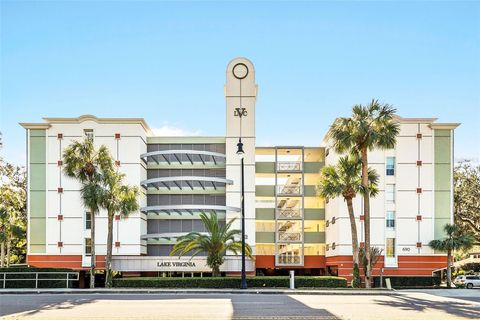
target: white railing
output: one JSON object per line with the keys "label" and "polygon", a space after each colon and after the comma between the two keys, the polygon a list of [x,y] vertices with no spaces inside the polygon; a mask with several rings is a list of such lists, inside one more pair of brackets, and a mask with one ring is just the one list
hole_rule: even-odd
{"label": "white railing", "polygon": [[298,255],[277,255],[277,265],[300,265],[302,262],[302,257]]}
{"label": "white railing", "polygon": [[302,193],[302,187],[299,185],[278,185],[277,188],[277,194],[286,195],[301,195]]}
{"label": "white railing", "polygon": [[297,242],[302,240],[302,233],[300,232],[278,232],[278,240],[276,241],[280,241],[291,242],[289,241]]}
{"label": "white railing", "polygon": [[[66,288],[69,288],[69,281],[79,281],[79,272],[0,272],[0,280],[2,283],[2,288],[5,289],[7,281],[31,281],[31,282],[35,281],[35,287],[37,290],[39,282],[44,281],[65,281]],[[59,275],[63,275],[66,277],[50,278],[44,276],[46,275],[53,275],[55,274]],[[22,276],[28,275],[33,277],[24,278],[18,277],[12,276],[14,277],[8,277],[11,275],[24,275]],[[70,275],[74,275],[74,278],[71,278]]]}
{"label": "white railing", "polygon": [[298,219],[302,218],[302,209],[296,208],[290,208],[286,209],[276,209],[277,217],[279,219]]}
{"label": "white railing", "polygon": [[302,162],[300,161],[280,161],[282,162],[277,162],[277,171],[301,171],[302,169]]}

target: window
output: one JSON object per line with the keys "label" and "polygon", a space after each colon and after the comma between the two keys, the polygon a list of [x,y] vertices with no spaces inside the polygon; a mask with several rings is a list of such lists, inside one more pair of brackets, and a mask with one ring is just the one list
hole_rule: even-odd
{"label": "window", "polygon": [[90,212],[86,212],[85,219],[85,229],[87,230],[91,229],[91,214]]}
{"label": "window", "polygon": [[386,255],[388,258],[392,258],[395,257],[395,238],[387,238],[386,241]]}
{"label": "window", "polygon": [[92,243],[90,238],[85,238],[85,255],[91,255],[92,245]]}
{"label": "window", "polygon": [[393,211],[387,211],[386,216],[386,227],[392,229],[396,228],[395,227],[395,212]]}
{"label": "window", "polygon": [[387,157],[386,162],[386,175],[389,176],[394,176],[395,174],[395,157]]}
{"label": "window", "polygon": [[387,183],[385,192],[386,194],[386,199],[387,203],[395,203],[395,184],[388,184]]}
{"label": "window", "polygon": [[84,129],[84,134],[87,139],[93,141],[94,139],[94,133],[93,129]]}

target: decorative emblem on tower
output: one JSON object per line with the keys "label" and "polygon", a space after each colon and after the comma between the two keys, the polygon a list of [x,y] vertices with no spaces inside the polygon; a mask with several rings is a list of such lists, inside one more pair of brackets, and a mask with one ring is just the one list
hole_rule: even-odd
{"label": "decorative emblem on tower", "polygon": [[243,63],[237,63],[233,68],[233,74],[236,78],[241,80],[242,79],[246,78],[248,74],[248,67]]}

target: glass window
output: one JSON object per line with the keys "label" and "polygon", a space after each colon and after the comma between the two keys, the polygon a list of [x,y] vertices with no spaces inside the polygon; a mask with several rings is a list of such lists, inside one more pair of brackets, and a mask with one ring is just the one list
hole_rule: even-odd
{"label": "glass window", "polygon": [[92,141],[94,140],[94,133],[93,129],[84,129],[84,134],[86,138]]}
{"label": "glass window", "polygon": [[392,229],[396,228],[395,227],[395,212],[393,211],[387,211],[386,218],[386,227]]}
{"label": "glass window", "polygon": [[91,229],[91,214],[90,212],[86,212],[85,221],[85,229],[87,230]]}
{"label": "glass window", "polygon": [[386,256],[390,258],[395,257],[395,238],[387,238],[386,241]]}
{"label": "glass window", "polygon": [[387,183],[385,192],[386,194],[386,199],[387,203],[395,203],[395,184],[388,184]]}
{"label": "glass window", "polygon": [[389,176],[394,176],[395,174],[395,157],[387,157],[386,164],[386,175]]}
{"label": "glass window", "polygon": [[85,255],[91,255],[91,251],[92,247],[91,239],[89,238],[85,238]]}

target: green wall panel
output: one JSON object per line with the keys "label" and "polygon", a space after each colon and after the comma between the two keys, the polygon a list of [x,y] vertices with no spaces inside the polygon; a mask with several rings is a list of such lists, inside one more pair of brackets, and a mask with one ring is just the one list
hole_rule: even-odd
{"label": "green wall panel", "polygon": [[325,243],[325,233],[323,232],[305,232],[304,235],[305,243]]}
{"label": "green wall panel", "polygon": [[256,243],[274,243],[275,241],[275,233],[273,232],[256,232]]}
{"label": "green wall panel", "polygon": [[324,220],[325,218],[325,209],[321,208],[315,209],[310,209],[304,209],[304,219],[307,220]]}
{"label": "green wall panel", "polygon": [[273,162],[256,162],[255,165],[255,172],[258,173],[275,173],[275,163]]}
{"label": "green wall panel", "polygon": [[269,196],[273,197],[275,194],[275,187],[273,186],[256,185],[256,196]]}
{"label": "green wall panel", "polygon": [[271,208],[256,208],[256,219],[259,220],[274,220],[275,218],[275,209]]}
{"label": "green wall panel", "polygon": [[321,169],[324,165],[324,162],[305,162],[304,165],[304,173],[319,173]]}
{"label": "green wall panel", "polygon": [[451,145],[452,141],[451,130],[437,129],[434,132],[434,152],[435,162],[434,166],[435,184],[434,200],[435,204],[435,217],[434,236],[436,240],[444,237],[443,226],[451,221],[451,204],[452,163],[451,165],[452,154]]}
{"label": "green wall panel", "polygon": [[305,185],[307,186],[304,186],[304,196],[315,196],[317,195],[316,186],[309,185]]}
{"label": "green wall panel", "polygon": [[42,253],[46,252],[46,130],[29,130],[29,188],[29,198],[30,218],[28,226],[29,230],[29,249],[31,253]]}

